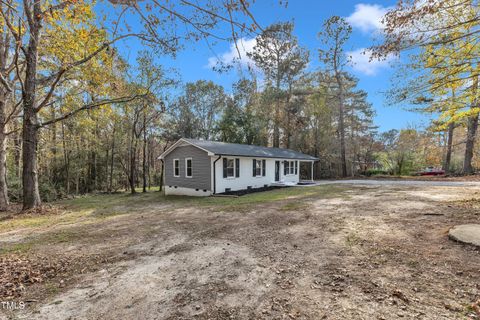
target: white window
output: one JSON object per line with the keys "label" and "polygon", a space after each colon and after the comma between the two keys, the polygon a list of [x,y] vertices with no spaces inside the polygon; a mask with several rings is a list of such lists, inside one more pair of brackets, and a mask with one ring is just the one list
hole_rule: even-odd
{"label": "white window", "polygon": [[291,175],[295,174],[295,161],[285,161],[284,166],[285,166],[284,173],[286,175]]}
{"label": "white window", "polygon": [[290,161],[290,167],[289,165],[290,173],[291,175],[295,174],[295,161]]}
{"label": "white window", "polygon": [[173,161],[174,177],[178,177],[180,176],[179,159],[174,159]]}
{"label": "white window", "polygon": [[191,178],[192,176],[192,158],[186,158],[185,161],[185,175],[187,178]]}
{"label": "white window", "polygon": [[256,174],[254,174],[258,177],[262,176],[262,160],[256,160],[256,165],[255,170],[256,168]]}
{"label": "white window", "polygon": [[226,170],[227,174],[227,178],[235,177],[235,159],[229,159],[231,158],[227,159],[227,165]]}

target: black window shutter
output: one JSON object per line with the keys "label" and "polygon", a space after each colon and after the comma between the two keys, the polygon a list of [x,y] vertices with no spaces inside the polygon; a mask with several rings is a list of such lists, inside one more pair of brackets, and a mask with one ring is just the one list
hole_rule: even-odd
{"label": "black window shutter", "polygon": [[255,178],[256,174],[256,159],[254,159],[252,160],[253,166],[253,175]]}
{"label": "black window shutter", "polygon": [[236,170],[235,175],[236,177],[240,177],[240,160],[241,159],[237,158],[235,160],[235,165],[236,169],[234,170]]}
{"label": "black window shutter", "polygon": [[295,174],[299,173],[298,172],[298,161],[295,161]]}
{"label": "black window shutter", "polygon": [[266,176],[266,160],[262,160],[262,176]]}
{"label": "black window shutter", "polygon": [[287,175],[288,173],[288,168],[287,163],[289,162],[285,161],[284,162],[284,175]]}
{"label": "black window shutter", "polygon": [[223,158],[223,177],[226,178],[227,178],[227,158]]}

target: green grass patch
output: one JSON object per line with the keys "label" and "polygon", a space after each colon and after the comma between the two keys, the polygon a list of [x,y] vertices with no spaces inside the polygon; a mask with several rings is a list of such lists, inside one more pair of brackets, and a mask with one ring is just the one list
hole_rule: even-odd
{"label": "green grass patch", "polygon": [[96,210],[100,211],[105,210],[110,210],[115,207],[129,207],[133,208],[136,206],[143,205],[147,202],[152,204],[165,202],[165,198],[161,192],[148,192],[146,193],[140,193],[132,195],[128,193],[102,194],[98,195],[88,195],[69,200],[64,200],[56,202],[56,203],[64,206],[71,210],[79,211],[84,210]]}
{"label": "green grass patch", "polygon": [[74,222],[79,220],[79,218],[83,217],[89,214],[89,212],[83,211],[75,211],[71,212],[69,211],[67,212],[57,213],[51,214],[47,214],[35,216],[28,216],[18,215],[12,219],[6,220],[0,222],[0,232],[7,232],[12,230],[27,229],[42,227],[46,227],[58,224],[66,224]]}
{"label": "green grass patch", "polygon": [[33,243],[31,242],[23,242],[21,243],[16,243],[11,245],[7,245],[5,246],[0,249],[0,255],[14,253],[24,253],[29,252],[32,248]]}

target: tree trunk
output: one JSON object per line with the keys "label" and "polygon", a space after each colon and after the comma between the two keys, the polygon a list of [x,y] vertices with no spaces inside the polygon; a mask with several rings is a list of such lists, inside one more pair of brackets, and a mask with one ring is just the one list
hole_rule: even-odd
{"label": "tree trunk", "polygon": [[143,154],[143,164],[142,162],[143,168],[142,172],[143,174],[143,190],[142,190],[145,194],[147,191],[147,156],[146,152],[147,144],[147,137],[146,118],[146,113],[144,108],[143,117],[143,148],[142,152]]}
{"label": "tree trunk", "polygon": [[400,159],[399,159],[397,163],[398,167],[398,172],[396,173],[400,176],[401,175],[403,170],[404,156],[402,155]]}
{"label": "tree trunk", "polygon": [[114,124],[112,135],[111,161],[110,166],[110,178],[108,190],[110,194],[111,193],[113,188],[113,177],[114,163],[115,145],[115,126]]}
{"label": "tree trunk", "polygon": [[339,113],[339,119],[338,128],[340,139],[340,156],[342,173],[342,177],[346,177],[347,175],[346,151],[345,136],[344,114],[343,95],[343,85],[340,76],[339,72],[336,72],[336,79],[338,87]]}
{"label": "tree trunk", "polygon": [[0,211],[7,211],[9,202],[8,196],[7,177],[6,156],[6,138],[3,120],[0,126]]}
{"label": "tree trunk", "polygon": [[6,162],[6,145],[5,122],[5,116],[7,95],[1,87],[0,90],[0,211],[6,211],[8,207],[9,202],[8,195],[8,190],[6,178],[7,173]]}
{"label": "tree trunk", "polygon": [[23,164],[22,183],[23,181],[23,210],[35,208],[41,205],[41,201],[39,191],[37,169],[37,153],[38,131],[38,123],[36,105],[36,81],[37,69],[38,49],[41,25],[42,10],[40,1],[33,2],[33,12],[31,18],[29,41],[25,56],[25,78],[22,92],[23,104],[23,148],[22,152]]}
{"label": "tree trunk", "polygon": [[[52,159],[50,163],[50,171],[48,171],[50,176],[50,180],[55,187],[56,188],[58,180],[57,173],[58,172],[57,165],[57,123],[53,123],[50,127],[51,139],[51,145]],[[51,107],[51,119],[55,118],[56,114],[55,112],[55,108]]]}
{"label": "tree trunk", "polygon": [[280,91],[280,80],[281,79],[277,78],[276,83],[276,98],[274,114],[274,120],[273,141],[273,147],[279,148],[280,144],[280,130],[279,126],[280,118],[280,98],[281,100]]}
{"label": "tree trunk", "polygon": [[77,172],[75,182],[75,188],[76,192],[75,190],[76,195],[79,195],[80,191],[79,192],[80,176],[80,172]]}
{"label": "tree trunk", "polygon": [[[472,164],[473,154],[476,135],[478,127],[479,114],[478,112],[468,118],[467,123],[467,132],[465,152],[464,156],[463,173],[466,174],[471,174],[474,170]],[[479,80],[478,75],[474,80],[472,87],[472,90],[475,96],[477,95]],[[475,109],[479,108],[478,103],[478,99],[475,100],[471,108]]]}
{"label": "tree trunk", "polygon": [[[13,84],[6,85],[0,84],[0,211],[6,211],[9,203],[7,182],[6,177],[7,173],[6,162],[6,126],[7,102],[11,96],[8,89],[12,90]],[[2,32],[7,28],[2,28],[0,31],[0,70],[2,78],[9,82],[10,75],[6,69],[8,61],[11,57],[10,36],[8,32]],[[2,4],[0,9],[4,10],[3,4]]]}
{"label": "tree trunk", "polygon": [[104,185],[105,189],[103,189],[107,192],[108,192],[108,188],[109,170],[109,158],[110,160],[109,153],[110,147],[107,145],[105,152],[105,180],[106,178],[105,187]]}
{"label": "tree trunk", "polygon": [[35,208],[41,205],[41,201],[39,191],[37,168],[37,143],[38,137],[37,116],[35,112],[31,112],[31,110],[28,106],[24,112],[30,113],[24,115],[23,134],[23,148],[22,152],[23,164],[23,175],[22,179],[23,185],[23,210]]}
{"label": "tree trunk", "polygon": [[[161,171],[159,185],[159,191],[162,191],[163,187],[164,177],[165,165],[165,161],[163,160],[161,160]],[[166,151],[168,144],[169,143],[166,143],[163,148],[163,152],[162,153]]]}
{"label": "tree trunk", "polygon": [[147,155],[147,160],[148,158],[147,167],[148,187],[149,190],[151,190],[151,171],[152,165],[154,169],[153,156],[153,142],[151,138],[151,137],[148,138]]}
{"label": "tree trunk", "polygon": [[137,152],[136,147],[135,130],[135,126],[132,127],[130,146],[130,169],[128,181],[129,183],[131,195],[136,193],[135,187],[136,175],[136,154]]}
{"label": "tree trunk", "polygon": [[453,136],[455,127],[455,123],[451,122],[453,123],[450,123],[448,129],[447,146],[444,163],[443,165],[443,169],[446,173],[450,173],[451,162],[451,158],[453,141]]}
{"label": "tree trunk", "polygon": [[131,195],[136,193],[135,184],[135,174],[136,170],[135,165],[136,164],[135,153],[133,153],[131,154],[130,163],[130,170],[129,183]]}
{"label": "tree trunk", "polygon": [[159,191],[162,191],[163,189],[164,172],[164,161],[162,161],[160,177],[159,186]]}
{"label": "tree trunk", "polygon": [[467,134],[465,152],[464,158],[463,171],[464,174],[471,174],[474,170],[472,164],[473,155],[476,133],[477,133],[479,116],[478,114],[468,118],[467,130]]}
{"label": "tree trunk", "polygon": [[22,167],[21,162],[22,158],[21,154],[22,146],[22,136],[19,123],[18,120],[14,120],[14,128],[15,132],[13,133],[14,135],[14,152],[15,174],[16,178],[20,178],[22,173]]}
{"label": "tree trunk", "polygon": [[62,136],[63,154],[64,158],[65,176],[66,192],[68,196],[70,193],[70,168],[69,163],[70,165],[69,156],[69,152],[67,149],[65,133],[65,127],[63,121],[61,124],[62,132]]}

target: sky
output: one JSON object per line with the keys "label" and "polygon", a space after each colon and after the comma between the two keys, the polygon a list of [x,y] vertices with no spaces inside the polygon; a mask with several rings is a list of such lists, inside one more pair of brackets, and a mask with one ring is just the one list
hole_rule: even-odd
{"label": "sky", "polygon": [[[276,22],[293,21],[295,25],[294,33],[298,38],[299,44],[310,51],[310,59],[309,70],[314,70],[319,67],[317,51],[320,44],[317,35],[324,21],[333,15],[344,17],[351,24],[353,31],[350,39],[345,48],[348,54],[352,56],[352,65],[347,69],[359,79],[359,88],[365,90],[368,94],[368,100],[376,110],[375,123],[379,128],[380,132],[412,126],[421,127],[428,124],[428,118],[424,115],[407,111],[408,106],[387,106],[385,92],[391,88],[391,81],[394,70],[393,65],[398,62],[397,58],[390,57],[387,61],[378,61],[370,62],[368,55],[364,54],[366,48],[372,45],[373,41],[380,38],[382,26],[381,19],[387,10],[395,4],[395,0],[360,1],[344,0],[289,0],[287,7],[279,5],[279,0],[256,0],[251,9],[253,14],[260,25],[267,26]],[[173,59],[165,56],[158,57],[158,62],[168,67],[176,69],[183,82],[193,82],[201,79],[210,80],[225,87],[226,91],[231,91],[231,86],[238,78],[238,73],[232,71],[226,74],[214,71],[212,67],[218,59],[229,63],[233,57],[239,57],[232,43],[220,42],[214,44],[201,41],[194,44],[190,44]],[[251,38],[243,38],[240,47],[243,53],[254,46],[255,40]],[[123,50],[127,53],[127,59],[134,60],[135,54],[135,48],[129,47]],[[245,63],[246,55],[242,54]]]}

